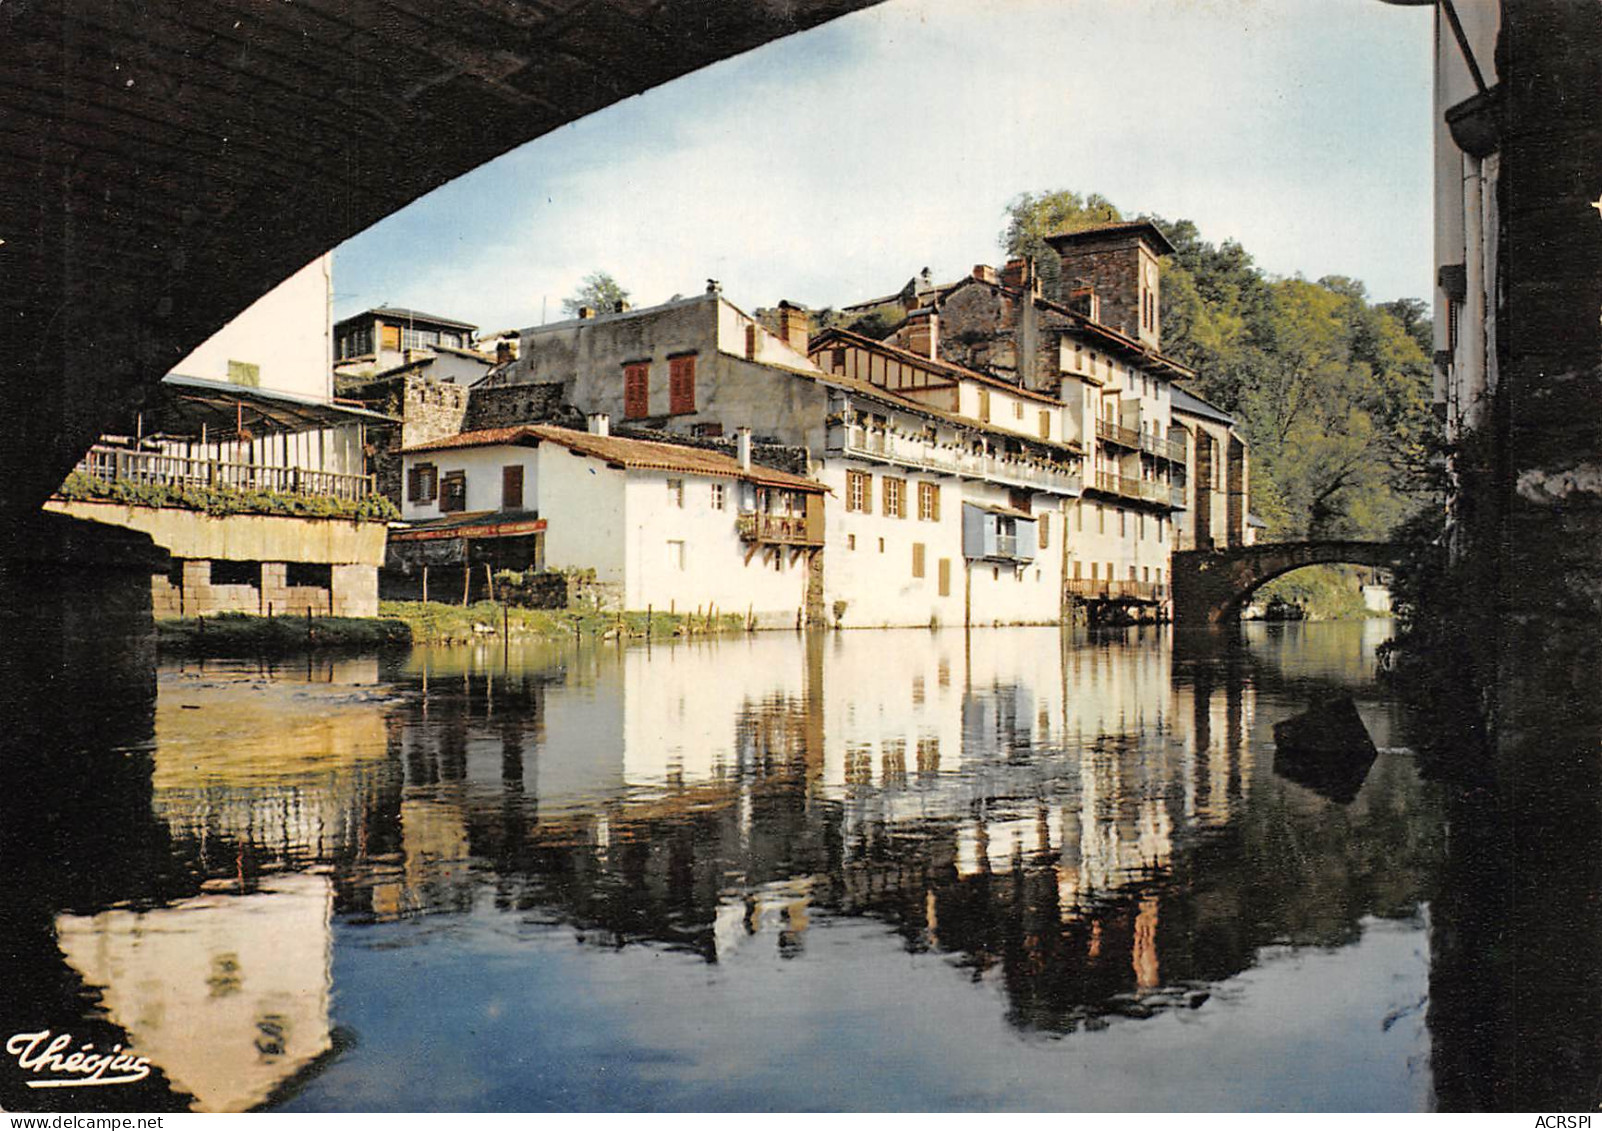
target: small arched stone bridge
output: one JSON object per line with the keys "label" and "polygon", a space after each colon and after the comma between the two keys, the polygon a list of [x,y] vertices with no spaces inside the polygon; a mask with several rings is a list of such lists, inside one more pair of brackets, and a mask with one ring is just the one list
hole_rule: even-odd
{"label": "small arched stone bridge", "polygon": [[1302,567],[1319,564],[1348,564],[1382,568],[1394,568],[1400,555],[1400,548],[1393,543],[1362,541],[1310,541],[1300,542],[1265,543],[1222,551],[1205,550],[1174,552],[1171,572],[1174,622],[1181,625],[1217,624],[1234,619],[1259,587],[1278,576]]}

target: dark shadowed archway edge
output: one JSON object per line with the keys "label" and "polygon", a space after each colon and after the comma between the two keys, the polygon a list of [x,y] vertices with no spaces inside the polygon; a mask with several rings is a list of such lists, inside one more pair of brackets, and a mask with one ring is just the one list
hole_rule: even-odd
{"label": "dark shadowed archway edge", "polygon": [[1400,549],[1392,543],[1365,541],[1310,541],[1302,542],[1265,543],[1223,551],[1196,550],[1173,553],[1171,567],[1174,621],[1181,626],[1217,625],[1235,619],[1257,589],[1274,578],[1297,569],[1316,564],[1344,564],[1388,568],[1396,566]]}
{"label": "dark shadowed archway edge", "polygon": [[0,362],[6,396],[6,443],[0,446],[0,524],[34,511],[97,434],[181,358],[267,290],[318,255],[440,185],[534,138],[656,85],[880,0],[219,0],[134,4],[116,0],[22,0],[0,6],[0,106],[0,279],[5,280]]}

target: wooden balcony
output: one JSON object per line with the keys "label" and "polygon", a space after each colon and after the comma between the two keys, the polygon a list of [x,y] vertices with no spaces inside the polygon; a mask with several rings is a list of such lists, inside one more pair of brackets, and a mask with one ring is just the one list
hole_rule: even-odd
{"label": "wooden balcony", "polygon": [[374,477],[291,467],[281,467],[190,458],[160,453],[98,445],[91,447],[76,467],[76,472],[106,483],[117,481],[143,485],[158,485],[270,492],[353,501],[359,501],[376,493]]}
{"label": "wooden balcony", "polygon": [[1155,434],[1143,432],[1140,435],[1140,444],[1142,451],[1173,463],[1184,464],[1186,457],[1186,450],[1183,442],[1171,441]]}
{"label": "wooden balcony", "polygon": [[922,437],[902,435],[853,425],[834,425],[828,432],[828,449],[831,453],[911,468],[931,473],[983,480],[1077,497],[1082,491],[1083,481],[1077,471],[1064,465],[1016,457],[981,454],[952,445],[936,443]]}
{"label": "wooden balcony", "polygon": [[1141,433],[1133,429],[1127,428],[1108,420],[1097,418],[1096,423],[1096,434],[1098,438],[1108,443],[1139,451],[1141,447]]}
{"label": "wooden balcony", "polygon": [[1170,484],[1161,480],[1141,480],[1104,472],[1095,472],[1093,484],[1097,491],[1133,501],[1159,504],[1166,507],[1183,507],[1183,490],[1171,488]]}
{"label": "wooden balcony", "polygon": [[737,528],[742,541],[759,545],[818,547],[823,546],[821,512],[816,521],[809,522],[807,515],[746,511],[737,515]]}
{"label": "wooden balcony", "polygon": [[1156,582],[1098,579],[1071,579],[1064,582],[1065,591],[1068,595],[1086,600],[1102,600],[1132,603],[1159,603],[1168,599],[1168,586]]}

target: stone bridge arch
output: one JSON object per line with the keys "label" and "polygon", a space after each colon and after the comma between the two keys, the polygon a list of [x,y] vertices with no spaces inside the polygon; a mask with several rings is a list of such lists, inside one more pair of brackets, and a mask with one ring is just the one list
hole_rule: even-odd
{"label": "stone bridge arch", "polygon": [[1235,618],[1259,587],[1278,576],[1306,566],[1321,564],[1346,564],[1385,568],[1395,567],[1401,551],[1394,543],[1366,541],[1310,541],[1261,544],[1224,551],[1203,550],[1176,552],[1172,557],[1173,616],[1176,624],[1218,624]]}

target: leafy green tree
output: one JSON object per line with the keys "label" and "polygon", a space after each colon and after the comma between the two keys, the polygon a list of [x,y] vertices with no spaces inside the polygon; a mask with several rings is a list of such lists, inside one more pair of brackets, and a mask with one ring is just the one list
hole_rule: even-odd
{"label": "leafy green tree", "polygon": [[1043,293],[1050,298],[1061,298],[1060,262],[1046,241],[1048,236],[1080,230],[1123,219],[1119,210],[1106,198],[1094,193],[1084,196],[1069,190],[1039,193],[1021,193],[1007,204],[1007,224],[999,238],[1002,247],[1009,259],[1034,258],[1041,280]]}
{"label": "leafy green tree", "polygon": [[570,317],[577,317],[581,308],[588,307],[597,312],[610,312],[616,309],[618,303],[627,301],[631,295],[608,273],[603,271],[595,271],[585,277],[576,293],[562,300],[563,310]]}
{"label": "leafy green tree", "polygon": [[1392,315],[1403,331],[1413,339],[1427,357],[1433,349],[1432,330],[1429,307],[1423,300],[1415,298],[1404,298],[1376,305]]}
{"label": "leafy green tree", "polygon": [[[1268,525],[1270,537],[1385,537],[1423,504],[1437,477],[1431,462],[1440,449],[1439,429],[1430,410],[1430,328],[1425,304],[1416,298],[1372,305],[1361,281],[1333,274],[1315,281],[1269,277],[1238,242],[1208,243],[1191,220],[1146,216],[1168,235],[1177,252],[1162,263],[1163,352],[1195,370],[1194,391],[1235,415],[1252,449],[1252,508]],[[1010,255],[1036,254],[1044,279],[1056,264],[1044,237],[1122,219],[1116,206],[1097,194],[1024,193],[1010,201],[1001,242]]]}

